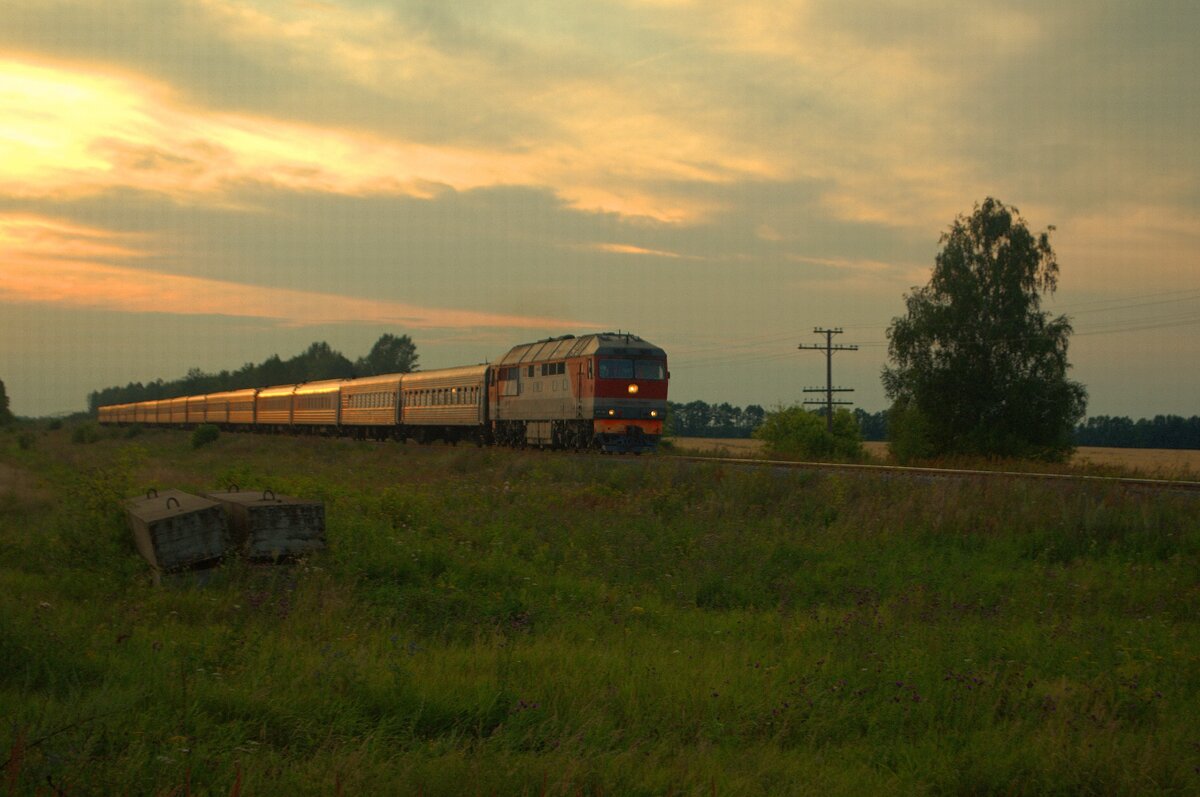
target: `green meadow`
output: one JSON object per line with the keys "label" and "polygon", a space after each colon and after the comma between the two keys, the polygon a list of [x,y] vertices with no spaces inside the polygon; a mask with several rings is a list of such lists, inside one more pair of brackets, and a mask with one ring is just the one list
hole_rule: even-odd
{"label": "green meadow", "polygon": [[[659,457],[609,457],[225,434],[198,450],[185,432],[75,434],[69,428],[0,433],[0,791],[6,794],[778,795],[783,794],[1183,794],[1200,792],[1200,496],[1015,481],[925,479],[747,469]],[[329,549],[303,562],[269,568],[231,560],[205,587],[156,587],[132,544],[120,501],[151,487],[206,491],[231,483],[326,501]]]}

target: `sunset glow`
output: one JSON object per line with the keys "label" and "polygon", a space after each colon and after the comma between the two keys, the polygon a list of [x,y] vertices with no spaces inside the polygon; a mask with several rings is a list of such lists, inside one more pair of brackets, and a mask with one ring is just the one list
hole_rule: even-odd
{"label": "sunset glow", "polygon": [[123,236],[51,220],[28,217],[0,217],[0,303],[48,305],[136,313],[231,316],[266,319],[296,328],[340,323],[398,325],[405,328],[508,328],[525,329],[587,326],[587,321],[518,316],[423,307],[403,303],[198,278],[109,264],[101,261],[137,258],[148,254],[118,242]]}
{"label": "sunset glow", "polygon": [[[845,359],[845,380],[865,409],[880,409],[887,324],[902,311],[905,293],[926,282],[943,231],[989,195],[1018,208],[1037,231],[1049,227],[1062,272],[1053,310],[1080,316],[1075,378],[1089,386],[1093,412],[1190,412],[1199,392],[1200,211],[1194,31],[1200,12],[1184,3],[1097,8],[1083,0],[1054,4],[818,3],[807,0],[627,0],[557,7],[517,0],[499,4],[261,0],[189,0],[183,3],[11,0],[0,5],[0,338],[0,379],[24,383],[13,404],[24,413],[57,396],[47,375],[80,374],[62,410],[105,379],[170,377],[156,368],[238,366],[242,354],[207,349],[201,342],[237,317],[248,333],[228,344],[284,352],[311,344],[310,333],[352,350],[374,333],[445,329],[416,340],[429,366],[490,357],[502,337],[548,336],[604,328],[632,329],[670,350],[708,349],[674,374],[672,390],[684,398],[789,404],[814,377],[791,359],[804,331],[820,324],[857,330],[862,353]],[[140,348],[141,374],[86,327],[100,322]],[[1152,341],[1153,309],[1139,310],[1147,294],[1172,303],[1164,341]],[[73,342],[43,351],[43,342],[69,332]],[[1098,305],[1126,320],[1099,325]],[[1147,393],[1163,406],[1135,410]]]}

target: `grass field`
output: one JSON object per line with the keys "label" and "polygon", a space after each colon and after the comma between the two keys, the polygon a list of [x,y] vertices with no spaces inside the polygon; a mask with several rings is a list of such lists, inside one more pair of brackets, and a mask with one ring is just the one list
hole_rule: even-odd
{"label": "grass field", "polygon": [[[1107,448],[1109,447],[1079,447],[1070,461],[1070,465],[1085,468],[1089,466],[1146,476],[1157,476],[1167,478],[1200,478],[1200,451],[1192,450]],[[726,456],[745,457],[763,456],[764,443],[753,439],[675,438],[673,442],[679,450],[687,452],[725,452]],[[882,463],[888,460],[888,444],[881,442],[865,442],[864,447],[872,461]]]}
{"label": "grass field", "polygon": [[[588,794],[1179,794],[1200,792],[1200,504],[1196,497],[1006,482],[907,479],[748,470],[660,457],[607,457],[228,435],[195,451],[186,433],[158,431],[76,445],[66,428],[19,445],[16,433],[0,435],[0,787],[7,794]],[[130,542],[118,502],[150,486],[206,491],[232,482],[326,501],[330,549],[298,565],[271,568],[232,562],[205,588],[155,588]]]}

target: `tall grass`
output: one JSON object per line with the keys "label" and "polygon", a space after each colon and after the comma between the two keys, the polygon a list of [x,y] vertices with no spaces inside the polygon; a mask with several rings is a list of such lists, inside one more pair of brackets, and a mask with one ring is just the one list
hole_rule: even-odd
{"label": "tall grass", "polygon": [[[230,793],[773,794],[825,792],[1184,793],[1200,790],[1195,716],[1200,716],[1199,525],[1196,498],[1014,482],[935,481],[738,469],[717,464],[227,435],[196,451],[185,434],[151,430],[137,438],[71,446],[67,431],[53,432],[31,450],[9,445],[0,458],[20,479],[0,480],[0,752],[13,793]],[[260,567],[234,561],[204,589],[155,589],[127,539],[118,499],[150,486],[204,490],[232,483],[325,500],[331,548],[293,567]]]}

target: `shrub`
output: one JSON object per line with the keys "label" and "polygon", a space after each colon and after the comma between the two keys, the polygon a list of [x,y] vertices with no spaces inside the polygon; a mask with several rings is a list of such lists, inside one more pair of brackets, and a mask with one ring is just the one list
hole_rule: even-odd
{"label": "shrub", "polygon": [[59,418],[54,418],[56,419],[51,419],[47,425],[47,431],[54,431],[58,430],[62,428],[63,424],[62,420]]}
{"label": "shrub", "polygon": [[781,455],[852,460],[859,460],[865,457],[858,425],[853,415],[844,409],[835,411],[831,432],[826,429],[826,423],[823,417],[800,406],[781,407],[767,414],[763,424],[754,431],[753,436],[765,442],[769,453]]}
{"label": "shrub", "polygon": [[73,443],[80,444],[88,444],[97,442],[100,438],[100,432],[97,426],[91,423],[84,423],[74,429],[71,439]]}
{"label": "shrub", "polygon": [[888,412],[888,430],[889,450],[893,458],[902,464],[934,457],[936,453],[936,447],[932,436],[933,429],[931,420],[915,406],[898,403]]}
{"label": "shrub", "polygon": [[196,449],[213,442],[217,440],[220,433],[217,426],[210,424],[202,424],[193,431],[191,438],[192,447]]}
{"label": "shrub", "polygon": [[32,448],[36,440],[35,436],[32,432],[24,431],[19,434],[17,438],[18,447],[22,450],[28,450]]}

